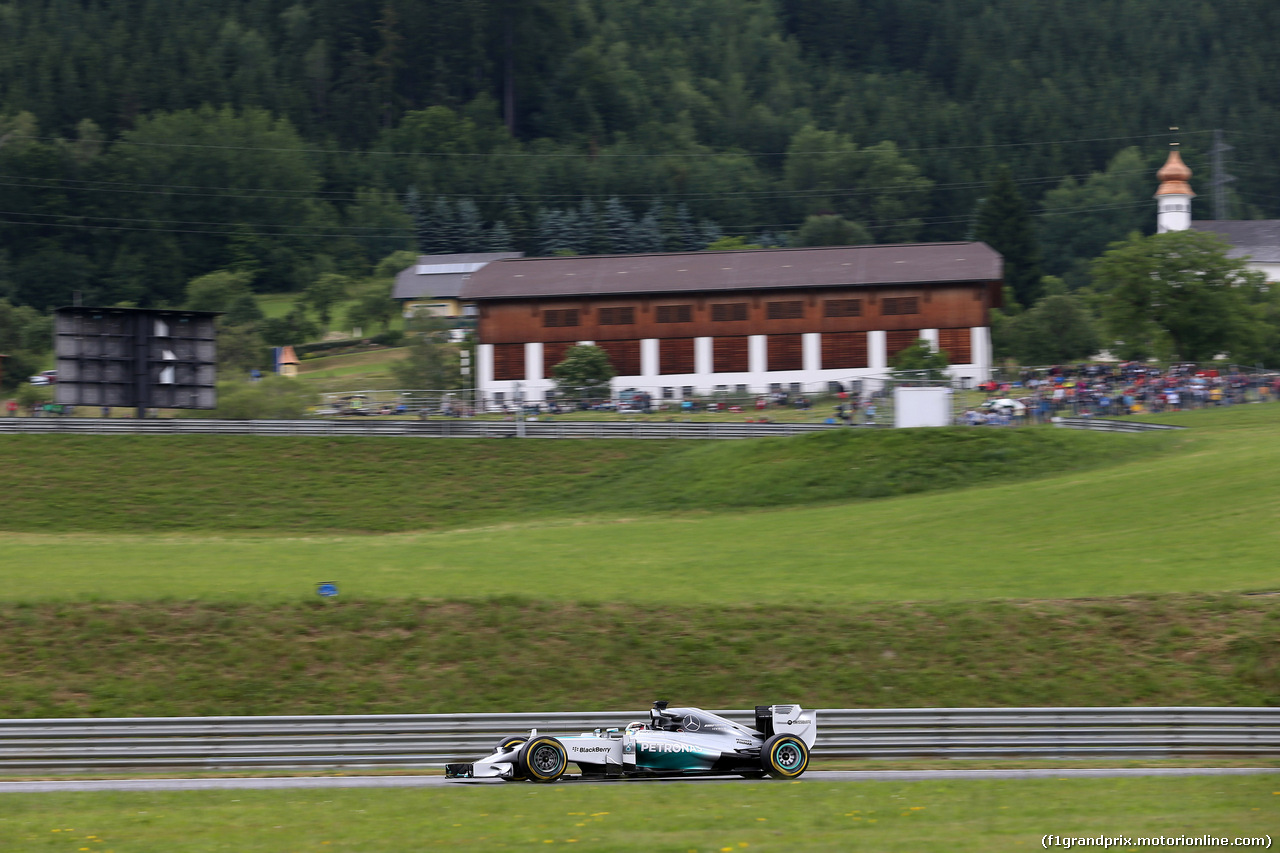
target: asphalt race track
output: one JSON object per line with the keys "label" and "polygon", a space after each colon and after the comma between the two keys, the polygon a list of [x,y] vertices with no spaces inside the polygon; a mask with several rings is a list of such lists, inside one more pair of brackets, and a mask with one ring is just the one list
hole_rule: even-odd
{"label": "asphalt race track", "polygon": [[[104,780],[63,780],[0,782],[0,793],[129,791],[242,790],[352,788],[433,788],[507,784],[499,781],[478,780],[456,781],[434,776],[358,776]],[[986,779],[1157,777],[1280,774],[1280,768],[1142,768],[1102,769],[943,770],[905,771],[812,771],[804,774],[803,780],[827,782],[866,782]],[[635,779],[585,782],[579,779],[567,777],[559,784],[668,784],[673,782],[696,783],[770,784],[772,780],[751,780],[717,777],[678,779]]]}

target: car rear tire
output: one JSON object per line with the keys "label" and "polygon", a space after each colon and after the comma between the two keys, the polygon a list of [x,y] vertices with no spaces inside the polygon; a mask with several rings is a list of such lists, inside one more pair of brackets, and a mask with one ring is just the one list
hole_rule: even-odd
{"label": "car rear tire", "polygon": [[567,752],[563,744],[554,737],[544,736],[537,736],[524,744],[520,749],[517,768],[528,780],[539,783],[547,783],[554,782],[562,776],[567,768]]}
{"label": "car rear tire", "polygon": [[[519,735],[508,735],[500,740],[496,745],[494,751],[497,752],[504,752],[516,749],[527,741],[527,737]],[[512,780],[522,780],[525,778],[520,769],[518,755],[515,763],[514,761]]]}
{"label": "car rear tire", "polygon": [[771,737],[766,741],[762,749],[761,758],[765,771],[769,776],[779,779],[793,779],[800,776],[806,770],[809,757],[809,751],[804,741],[794,735],[780,734]]}

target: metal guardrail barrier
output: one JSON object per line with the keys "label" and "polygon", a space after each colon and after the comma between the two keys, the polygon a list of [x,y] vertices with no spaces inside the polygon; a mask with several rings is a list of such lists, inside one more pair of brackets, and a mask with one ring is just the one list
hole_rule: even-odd
{"label": "metal guardrail barrier", "polygon": [[1097,431],[1116,432],[1139,432],[1173,430],[1182,430],[1186,427],[1174,425],[1112,420],[1092,418],[1059,418],[1053,418],[1054,426],[1061,428],[1080,429]]}
{"label": "metal guardrail barrier", "polygon": [[[197,434],[319,436],[380,436],[454,438],[510,438],[518,435],[522,425],[514,421],[470,420],[370,420],[360,419],[286,420],[134,419],[52,418],[0,418],[0,434]],[[706,423],[643,421],[628,422],[582,421],[527,421],[522,424],[525,437],[556,439],[733,439],[791,435],[842,428],[838,425],[793,423]]]}
{"label": "metal guardrail barrier", "polygon": [[[600,727],[620,726],[645,716],[644,711],[523,714],[402,715],[69,719],[0,719],[0,772],[66,772],[85,769],[241,769],[252,768],[438,766],[450,761],[469,760],[488,753],[501,736],[536,729],[547,734],[574,734]],[[819,709],[819,730],[814,755],[821,758],[1118,758],[1226,755],[1255,757],[1280,755],[1280,708],[1158,707],[1146,708],[881,709],[877,710]],[[753,710],[714,711],[751,726]]]}
{"label": "metal guardrail barrier", "polygon": [[[511,438],[519,436],[522,426],[516,421],[478,420],[377,420],[357,419],[259,420],[40,418],[0,418],[0,434],[164,434],[168,435],[209,434],[273,436],[375,436],[445,438]],[[656,421],[634,421],[628,422],[539,420],[522,423],[525,438],[562,439],[738,439],[774,436],[787,436],[844,428],[842,424],[810,423],[735,423]],[[1115,432],[1140,432],[1160,430],[1183,430],[1183,426],[1090,418],[1053,418],[1056,427]],[[861,430],[875,425],[856,425]]]}

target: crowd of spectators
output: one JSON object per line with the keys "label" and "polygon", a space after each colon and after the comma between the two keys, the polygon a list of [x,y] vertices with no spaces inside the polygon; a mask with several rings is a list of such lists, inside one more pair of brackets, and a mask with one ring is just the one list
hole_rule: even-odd
{"label": "crowd of spectators", "polygon": [[1093,364],[1022,370],[1015,378],[988,381],[978,387],[991,396],[982,406],[965,412],[964,422],[975,425],[1044,422],[1056,417],[1101,417],[1175,411],[1280,399],[1280,378],[1279,374],[1200,368],[1193,364],[1176,364],[1164,370],[1139,362],[1126,362],[1115,365]]}

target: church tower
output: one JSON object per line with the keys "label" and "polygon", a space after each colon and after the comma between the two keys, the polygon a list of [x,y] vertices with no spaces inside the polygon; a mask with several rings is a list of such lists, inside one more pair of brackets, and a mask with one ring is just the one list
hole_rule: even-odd
{"label": "church tower", "polygon": [[1191,200],[1195,195],[1187,182],[1193,173],[1183,162],[1175,142],[1174,147],[1170,152],[1166,162],[1156,174],[1161,182],[1154,196],[1158,203],[1157,233],[1188,230],[1191,222]]}

